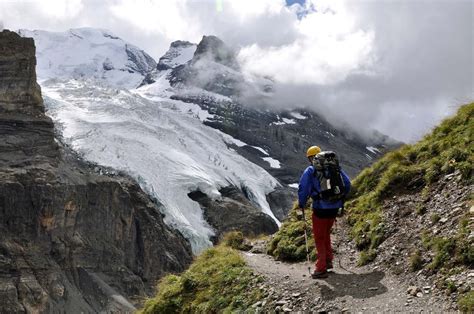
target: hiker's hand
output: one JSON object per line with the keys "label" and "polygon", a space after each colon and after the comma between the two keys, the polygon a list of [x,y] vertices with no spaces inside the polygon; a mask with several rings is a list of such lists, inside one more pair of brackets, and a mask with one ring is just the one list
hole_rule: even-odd
{"label": "hiker's hand", "polygon": [[304,216],[303,214],[303,210],[305,210],[301,208],[297,208],[296,211],[296,215],[298,220],[302,221]]}

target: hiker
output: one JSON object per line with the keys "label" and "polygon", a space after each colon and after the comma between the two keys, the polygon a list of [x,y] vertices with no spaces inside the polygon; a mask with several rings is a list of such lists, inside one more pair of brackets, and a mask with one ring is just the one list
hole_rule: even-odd
{"label": "hiker", "polygon": [[313,199],[312,227],[313,235],[315,240],[317,255],[317,259],[314,272],[312,274],[312,278],[326,278],[328,275],[327,270],[332,268],[333,255],[330,236],[332,227],[338,215],[342,215],[344,203],[344,197],[349,193],[351,185],[349,177],[340,169],[335,153],[331,152],[322,152],[318,146],[311,146],[307,151],[307,157],[311,165],[307,167],[300,179],[298,194],[298,206],[303,212],[309,197]]}

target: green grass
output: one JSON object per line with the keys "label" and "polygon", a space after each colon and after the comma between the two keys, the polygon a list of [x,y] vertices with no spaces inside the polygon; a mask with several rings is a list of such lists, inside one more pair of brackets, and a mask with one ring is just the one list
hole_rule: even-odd
{"label": "green grass", "polygon": [[168,275],[161,280],[157,287],[157,295],[147,301],[140,313],[214,313],[219,312],[227,313],[243,311],[263,297],[261,290],[253,286],[261,279],[253,274],[237,251],[223,245],[220,245],[205,251],[195,260],[187,271],[180,275]]}
{"label": "green grass", "polygon": [[474,246],[469,242],[468,237],[470,231],[469,228],[469,219],[464,218],[459,222],[459,226],[456,235],[449,237],[431,237],[427,231],[422,232],[421,238],[423,246],[425,250],[432,250],[434,253],[434,258],[432,262],[426,266],[432,271],[437,271],[443,268],[446,269],[451,269],[456,266],[463,265],[471,268],[474,267]]}
{"label": "green grass", "polygon": [[458,302],[459,310],[463,312],[464,313],[473,313],[474,311],[474,291],[469,291],[469,292],[459,298]]}
{"label": "green grass", "polygon": [[251,249],[251,246],[246,242],[242,232],[238,231],[233,231],[225,234],[222,239],[222,243],[226,246],[230,247],[234,249],[243,251],[247,251]]}
{"label": "green grass", "polygon": [[433,213],[430,217],[431,222],[433,223],[437,223],[441,218],[439,214],[437,213]]}
{"label": "green grass", "polygon": [[417,271],[421,269],[422,269],[423,265],[423,259],[422,259],[420,250],[416,249],[410,256],[409,259],[409,263],[411,271]]}
{"label": "green grass", "polygon": [[[278,260],[293,262],[303,261],[306,260],[306,250],[304,236],[305,223],[297,219],[297,214],[296,203],[294,208],[290,211],[288,219],[283,223],[279,231],[274,235],[267,248],[267,253],[273,256]],[[315,260],[315,246],[312,234],[312,229],[311,214],[312,216],[311,204],[305,209],[306,229],[308,240],[308,244],[311,260]]]}
{"label": "green grass", "polygon": [[[363,259],[367,260],[367,256],[372,257],[377,247],[384,239],[385,233],[383,222],[381,205],[384,200],[399,193],[414,192],[420,192],[425,200],[429,185],[437,180],[440,176],[459,170],[463,179],[466,184],[473,184],[474,146],[472,142],[474,129],[474,102],[460,108],[455,116],[445,120],[427,136],[417,143],[412,145],[406,145],[395,151],[388,153],[370,167],[361,172],[359,176],[353,181],[353,189],[347,205],[348,221],[352,227],[351,235],[360,250],[365,251]],[[415,212],[421,215],[425,211],[421,208]]]}

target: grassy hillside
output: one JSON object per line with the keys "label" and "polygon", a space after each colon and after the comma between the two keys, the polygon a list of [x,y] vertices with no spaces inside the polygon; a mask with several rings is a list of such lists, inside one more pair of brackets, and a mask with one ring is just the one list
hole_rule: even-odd
{"label": "grassy hillside", "polygon": [[141,313],[196,313],[237,312],[248,308],[262,297],[260,289],[256,288],[256,281],[260,278],[253,275],[251,270],[246,266],[244,261],[237,251],[223,244],[207,250],[198,257],[187,271],[180,275],[169,275],[163,278],[158,284],[156,297],[147,301]]}
{"label": "grassy hillside", "polygon": [[[473,183],[474,146],[472,142],[474,129],[474,103],[461,107],[455,116],[444,121],[430,134],[414,145],[407,145],[384,156],[372,166],[361,173],[353,182],[353,190],[347,204],[347,219],[351,227],[351,235],[361,253],[360,264],[368,263],[376,257],[376,249],[386,238],[383,211],[383,202],[396,196],[412,193],[422,198],[430,192],[430,188],[441,176],[458,171],[461,176],[461,183],[465,186]],[[245,243],[240,233],[225,238],[223,244],[205,251],[192,265],[189,270],[179,276],[170,275],[162,279],[158,286],[158,295],[146,303],[143,313],[213,312],[227,312],[242,311],[258,300],[262,298],[261,291],[256,288],[255,277],[237,252],[228,247],[241,248]],[[466,240],[471,230],[468,218],[459,220],[459,230],[455,230],[452,237],[436,237],[420,234],[423,250],[430,250],[435,258],[427,265],[421,255],[425,252],[415,251],[409,258],[409,264],[413,271],[425,266],[431,270],[441,272],[448,267],[455,266],[472,268],[474,261],[474,248]],[[294,207],[288,219],[272,238],[268,245],[268,253],[278,259],[288,261],[303,261],[306,257],[304,234],[305,224],[297,219]],[[472,292],[466,291],[459,295],[459,309],[469,312],[474,311],[474,296]],[[310,203],[306,209],[307,227],[311,252],[314,252],[314,241],[311,234]],[[423,208],[415,209],[423,215]],[[433,221],[441,218],[432,216]]]}
{"label": "grassy hillside", "polygon": [[352,227],[352,235],[357,246],[363,253],[361,262],[365,263],[374,258],[374,249],[384,240],[384,225],[382,220],[381,205],[383,200],[400,193],[411,193],[425,189],[434,182],[442,175],[451,173],[458,169],[461,173],[465,184],[473,184],[474,147],[473,143],[474,121],[474,102],[460,108],[454,117],[446,119],[430,134],[414,145],[406,145],[395,151],[388,153],[372,166],[364,170],[353,182],[353,189],[351,198],[347,205],[349,214],[347,219]]}
{"label": "grassy hillside", "polygon": [[[361,253],[359,264],[366,264],[375,258],[375,249],[384,239],[384,225],[381,205],[384,200],[396,194],[405,193],[423,192],[442,175],[451,173],[458,169],[461,173],[465,184],[472,184],[473,180],[474,148],[473,142],[474,122],[474,102],[460,108],[455,116],[445,120],[427,136],[417,143],[412,145],[406,145],[395,151],[388,153],[370,167],[364,170],[353,182],[353,188],[346,206],[348,222],[351,226],[351,235]],[[274,236],[268,248],[268,253],[278,259],[286,261],[303,261],[305,257],[303,230],[303,223],[297,220],[294,208],[288,219]],[[308,219],[310,243],[314,249],[314,243],[310,229],[311,223]],[[309,218],[311,213],[308,205],[306,217]]]}

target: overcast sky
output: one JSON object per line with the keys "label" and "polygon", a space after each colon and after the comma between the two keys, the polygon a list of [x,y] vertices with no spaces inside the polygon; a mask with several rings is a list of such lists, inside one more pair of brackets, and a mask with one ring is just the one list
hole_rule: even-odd
{"label": "overcast sky", "polygon": [[107,29],[143,49],[157,59],[165,52],[171,41],[181,39],[198,43],[202,35],[216,35],[240,51],[239,58],[247,72],[268,75],[277,80],[275,106],[303,106],[325,111],[332,122],[346,121],[359,128],[373,127],[400,140],[411,141],[418,139],[445,116],[453,112],[457,106],[474,99],[473,66],[473,1],[467,0],[381,0],[377,1],[297,0],[109,0],[0,0],[0,21],[4,27],[15,30],[20,28],[63,31],[69,28],[87,26]]}

